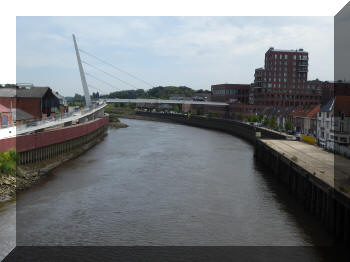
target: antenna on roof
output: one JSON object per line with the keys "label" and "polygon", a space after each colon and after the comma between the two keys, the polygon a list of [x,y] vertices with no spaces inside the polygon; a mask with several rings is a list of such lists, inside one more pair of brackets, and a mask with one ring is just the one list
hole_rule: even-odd
{"label": "antenna on roof", "polygon": [[87,108],[88,107],[91,105],[91,101],[87,84],[86,80],[85,75],[81,61],[79,51],[76,40],[74,33],[73,36],[72,34],[76,53],[77,59],[78,64],[81,78],[83,88],[86,104]]}

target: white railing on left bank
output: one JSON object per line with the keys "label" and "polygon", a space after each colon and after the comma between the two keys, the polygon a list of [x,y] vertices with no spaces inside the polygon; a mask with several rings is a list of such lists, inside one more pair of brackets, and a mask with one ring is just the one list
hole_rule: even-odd
{"label": "white railing on left bank", "polygon": [[101,103],[93,104],[89,107],[84,108],[81,110],[76,111],[58,115],[53,117],[49,117],[38,121],[27,122],[21,125],[14,126],[0,129],[0,139],[8,138],[13,137],[27,133],[33,132],[37,130],[48,128],[63,124],[67,122],[75,121],[94,113],[105,107],[107,103]]}

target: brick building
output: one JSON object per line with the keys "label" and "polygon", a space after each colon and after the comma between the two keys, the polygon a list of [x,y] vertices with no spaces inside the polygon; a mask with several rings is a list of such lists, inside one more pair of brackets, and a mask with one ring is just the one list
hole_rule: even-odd
{"label": "brick building", "polygon": [[0,128],[5,128],[13,125],[13,121],[11,109],[1,104],[0,105]]}
{"label": "brick building", "polygon": [[234,101],[238,101],[242,103],[248,103],[249,99],[249,93],[250,85],[248,84],[220,84],[216,85],[212,85],[211,88],[211,100],[213,101],[226,102]]}
{"label": "brick building", "polygon": [[308,107],[300,106],[296,107],[290,115],[290,118],[293,124],[294,130],[295,132],[300,133],[306,135],[311,135],[316,137],[317,129],[317,115],[320,109],[321,109],[321,105],[317,105]]}
{"label": "brick building", "polygon": [[334,149],[334,144],[349,146],[350,142],[350,96],[337,96],[332,99],[324,106],[321,109],[318,113],[317,120],[317,137],[318,143],[322,146],[329,148]]}
{"label": "brick building", "polygon": [[350,96],[350,82],[345,82],[339,81],[334,83],[334,88],[333,93],[334,91],[334,96]]}
{"label": "brick building", "polygon": [[302,49],[294,50],[285,50],[275,49],[271,47],[265,54],[265,64],[264,68],[258,68],[255,70],[253,91],[254,95],[254,104],[258,105],[280,107],[295,107],[300,105],[305,106],[320,104],[322,99],[322,82],[318,80],[308,81],[308,64],[309,58],[308,53]]}
{"label": "brick building", "polygon": [[15,108],[20,109],[30,114],[36,118],[42,118],[50,115],[58,110],[59,110],[59,99],[53,94],[52,90],[48,87],[42,87],[20,88],[0,88],[0,103],[9,108]]}

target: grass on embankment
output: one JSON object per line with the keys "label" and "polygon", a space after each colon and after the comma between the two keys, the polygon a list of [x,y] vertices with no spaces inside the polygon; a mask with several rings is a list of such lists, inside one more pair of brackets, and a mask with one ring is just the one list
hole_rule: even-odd
{"label": "grass on embankment", "polygon": [[119,118],[117,118],[113,113],[109,115],[109,125],[110,127],[119,128],[125,128],[129,126],[125,124],[120,122]]}

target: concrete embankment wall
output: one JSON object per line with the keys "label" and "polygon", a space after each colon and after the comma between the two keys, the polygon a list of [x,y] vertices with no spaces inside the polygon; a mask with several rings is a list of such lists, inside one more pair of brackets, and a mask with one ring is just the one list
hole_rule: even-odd
{"label": "concrete embankment wall", "polygon": [[341,193],[335,190],[330,186],[289,159],[265,144],[261,141],[257,141],[255,147],[255,155],[265,166],[271,170],[273,175],[284,184],[290,193],[295,196],[295,197],[300,204],[318,220],[322,223],[330,234],[339,242],[350,242],[350,199]]}
{"label": "concrete embankment wall", "polygon": [[104,133],[107,128],[108,120],[108,116],[86,123],[74,126],[33,134],[16,137],[16,149],[19,154],[20,159],[19,161],[19,165],[23,165],[40,161],[46,160],[71,151],[78,147],[90,142],[97,137]]}
{"label": "concrete embankment wall", "polygon": [[256,138],[256,132],[261,132],[261,138],[270,139],[286,139],[287,135],[267,129],[250,125],[242,122],[231,120],[215,118],[209,118],[197,116],[191,116],[189,119],[186,115],[172,114],[153,113],[145,112],[138,112],[135,114],[149,117],[163,119],[179,123],[198,127],[207,128],[223,131],[243,138],[251,142],[255,142]]}

